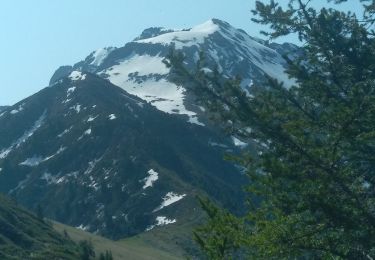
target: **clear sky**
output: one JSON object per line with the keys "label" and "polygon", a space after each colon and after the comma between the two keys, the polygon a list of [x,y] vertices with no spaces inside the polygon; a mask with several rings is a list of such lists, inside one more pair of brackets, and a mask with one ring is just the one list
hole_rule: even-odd
{"label": "clear sky", "polygon": [[[168,28],[188,28],[201,23],[211,18],[218,18],[224,20],[254,36],[259,36],[259,26],[252,23],[250,10],[254,8],[255,0],[92,0],[0,0],[0,105],[10,105],[36,92],[46,86],[55,69],[62,65],[71,65],[84,58],[92,51],[101,47],[112,46],[120,47],[137,36],[147,27],[160,26]],[[345,8],[355,10],[359,7],[354,3],[358,0],[350,0]],[[322,5],[325,0],[312,0],[318,5]]]}

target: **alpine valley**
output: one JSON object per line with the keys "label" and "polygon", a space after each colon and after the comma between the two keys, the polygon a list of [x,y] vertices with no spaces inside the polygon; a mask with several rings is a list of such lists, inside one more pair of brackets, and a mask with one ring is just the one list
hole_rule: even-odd
{"label": "alpine valley", "polygon": [[[71,66],[62,66],[53,74],[48,87],[10,107],[0,107],[0,191],[16,199],[19,203],[32,210],[40,206],[47,217],[65,224],[116,240],[134,236],[141,237],[162,249],[179,251],[179,256],[195,254],[191,230],[205,218],[197,200],[197,196],[207,197],[236,213],[240,213],[243,197],[242,187],[246,182],[246,178],[239,167],[223,159],[227,152],[235,153],[247,148],[239,137],[226,135],[208,119],[208,111],[196,102],[196,96],[181,85],[172,82],[170,71],[163,62],[172,47],[181,51],[186,57],[185,64],[188,69],[195,69],[201,51],[204,55],[207,65],[203,70],[210,74],[215,68],[227,77],[241,76],[244,91],[250,91],[252,85],[263,82],[267,75],[282,80],[286,86],[293,84],[284,72],[286,63],[281,55],[295,56],[299,48],[291,44],[271,44],[255,38],[223,21],[213,19],[190,29],[174,30],[154,27],[144,30],[139,37],[119,48],[108,47],[92,52],[86,59]],[[154,242],[162,238],[163,244]]]}

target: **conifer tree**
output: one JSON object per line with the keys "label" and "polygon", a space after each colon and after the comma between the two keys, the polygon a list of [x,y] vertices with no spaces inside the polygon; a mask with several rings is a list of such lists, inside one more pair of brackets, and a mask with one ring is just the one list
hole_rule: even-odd
{"label": "conifer tree", "polygon": [[95,258],[95,254],[94,247],[91,240],[83,240],[79,242],[79,244],[81,251],[81,260],[89,260]]}
{"label": "conifer tree", "polygon": [[[241,89],[239,79],[225,80],[217,71],[208,75],[201,69],[204,61],[200,62],[196,71],[192,73],[183,66],[183,54],[172,50],[166,64],[171,67],[176,83],[184,83],[200,97],[199,101],[209,107],[213,118],[225,129],[256,148],[257,153],[247,153],[234,159],[246,167],[250,181],[247,188],[250,208],[245,216],[237,217],[202,199],[202,204],[209,217],[208,223],[195,231],[195,238],[208,257],[212,259],[248,258],[253,259],[285,259],[296,258],[319,259],[375,259],[375,48],[374,30],[375,16],[375,0],[355,0],[363,3],[364,13],[360,17],[355,13],[343,12],[333,8],[314,9],[309,0],[290,0],[284,9],[275,1],[271,0],[268,4],[257,0],[253,21],[270,26],[270,31],[263,33],[272,39],[295,33],[301,42],[303,55],[293,60],[285,57],[288,64],[287,72],[295,83],[289,87],[273,78],[252,88],[250,95]],[[335,0],[338,7],[344,0]]]}
{"label": "conifer tree", "polygon": [[38,204],[36,210],[37,217],[42,221],[44,221],[44,215],[42,207],[40,204]]}

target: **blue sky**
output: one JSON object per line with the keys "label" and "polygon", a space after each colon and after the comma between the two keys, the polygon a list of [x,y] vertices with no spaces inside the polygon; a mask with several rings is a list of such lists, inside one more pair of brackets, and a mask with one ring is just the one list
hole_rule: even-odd
{"label": "blue sky", "polygon": [[[55,69],[62,65],[70,65],[84,58],[93,50],[107,46],[121,46],[137,36],[146,28],[154,26],[162,26],[168,28],[188,28],[201,23],[213,17],[224,20],[254,36],[259,36],[260,27],[250,21],[251,17],[250,11],[254,6],[255,0],[135,0],[18,0],[0,0],[0,33],[1,37],[0,46],[0,105],[11,105],[47,86],[49,80]],[[346,4],[346,9],[356,10],[359,6],[354,4],[355,0],[349,0],[350,4]],[[313,0],[318,5],[322,5],[325,0]]]}

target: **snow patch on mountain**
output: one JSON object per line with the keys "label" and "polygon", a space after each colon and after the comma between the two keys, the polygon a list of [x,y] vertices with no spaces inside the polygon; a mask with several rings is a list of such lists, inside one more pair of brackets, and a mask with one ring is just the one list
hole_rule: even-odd
{"label": "snow patch on mountain", "polygon": [[248,144],[240,140],[236,137],[235,136],[231,136],[231,138],[233,142],[234,145],[242,148],[246,147]]}
{"label": "snow patch on mountain", "polygon": [[85,130],[83,134],[76,140],[79,141],[85,137],[86,136],[91,135],[92,131],[92,129],[90,128],[86,130]]}
{"label": "snow patch on mountain", "polygon": [[109,68],[98,74],[106,74],[110,82],[122,88],[131,94],[135,95],[144,100],[154,105],[155,107],[164,112],[174,114],[185,114],[189,116],[195,115],[195,113],[187,110],[183,103],[185,89],[167,81],[166,79],[160,77],[169,73],[169,70],[162,61],[162,58],[158,56],[154,57],[147,55],[140,56],[135,54],[133,57]]}
{"label": "snow patch on mountain", "polygon": [[75,110],[77,112],[75,113],[80,113],[81,109],[81,105],[80,104],[76,104],[75,106],[70,107],[71,110]]}
{"label": "snow patch on mountain", "polygon": [[229,41],[233,41],[233,39],[240,39],[231,51],[235,53],[239,57],[240,61],[244,59],[244,57],[250,58],[251,62],[266,74],[283,82],[287,88],[296,83],[293,79],[289,79],[284,67],[285,61],[276,51],[260,43],[241,30],[239,30],[231,26],[226,26],[225,28],[221,28],[220,34]]}
{"label": "snow patch on mountain", "polygon": [[108,48],[101,48],[97,50],[92,53],[93,59],[90,65],[99,66],[103,63],[103,62],[108,56],[115,48],[110,47]]}
{"label": "snow patch on mountain", "polygon": [[89,116],[89,119],[88,117],[87,122],[91,122],[95,120],[98,116],[98,115],[94,117],[93,116]]}
{"label": "snow patch on mountain", "polygon": [[34,155],[33,157],[29,158],[28,158],[24,161],[19,164],[20,165],[22,165],[32,167],[38,166],[40,164],[53,158],[61,153],[66,150],[66,147],[60,147],[55,153],[51,155],[44,158],[42,156],[38,156]]}
{"label": "snow patch on mountain", "polygon": [[115,120],[117,118],[115,114],[111,114],[108,116],[109,120]]}
{"label": "snow patch on mountain", "polygon": [[127,84],[123,85],[123,88],[131,94],[135,95],[149,102],[153,105],[158,109],[164,112],[171,114],[184,114],[190,116],[197,115],[194,112],[187,110],[183,103],[185,96],[185,89],[170,82],[164,79],[157,81],[153,80],[149,80],[140,84],[132,82],[128,82]]}
{"label": "snow patch on mountain", "polygon": [[24,161],[20,163],[20,165],[33,167],[38,166],[42,161],[43,163],[43,157],[39,156],[34,156],[36,155],[32,156],[34,157],[28,158]]}
{"label": "snow patch on mountain", "polygon": [[62,132],[59,134],[58,135],[59,139],[60,138],[62,137],[68,133],[72,130],[73,126],[69,127],[71,128],[66,129]]}
{"label": "snow patch on mountain", "polygon": [[158,56],[142,55],[137,54],[127,59],[120,62],[120,63],[109,68],[104,71],[103,72],[112,76],[116,75],[122,77],[116,80],[128,81],[129,74],[135,74],[138,76],[147,76],[153,74],[165,75],[169,73],[169,70],[163,62],[162,63],[163,58]]}
{"label": "snow patch on mountain", "polygon": [[[136,41],[137,43],[160,44],[168,46],[173,45],[178,49],[189,47],[196,45],[200,47],[204,44],[208,45],[207,50],[207,54],[215,61],[219,68],[219,72],[224,72],[225,65],[225,73],[231,74],[230,70],[232,66],[230,62],[241,62],[245,59],[247,59],[262,71],[268,75],[282,81],[287,88],[296,83],[290,79],[286,73],[284,68],[285,60],[274,50],[262,44],[258,41],[250,36],[244,31],[236,29],[229,24],[215,19],[212,19],[204,23],[194,27],[188,30],[174,31],[149,38]],[[211,35],[216,33],[229,43],[235,43],[226,49],[222,42],[213,40]],[[206,73],[213,71],[209,68],[203,68]]]}
{"label": "snow patch on mountain", "polygon": [[24,104],[22,104],[18,106],[19,107],[10,111],[10,114],[16,114],[24,110]]}
{"label": "snow patch on mountain", "polygon": [[146,230],[146,231],[150,231],[151,230],[157,226],[163,226],[175,223],[177,222],[176,219],[168,219],[167,217],[163,216],[157,216],[156,219],[156,224],[152,225],[149,226]]}
{"label": "snow patch on mountain", "polygon": [[149,187],[152,187],[154,183],[155,182],[157,181],[159,177],[158,176],[158,172],[157,172],[152,169],[151,168],[148,172],[148,176],[145,178],[143,180],[145,184],[144,183],[143,189],[145,189]]}
{"label": "snow patch on mountain", "polygon": [[78,229],[85,231],[88,231],[90,227],[89,226],[85,226],[82,224],[78,226],[75,228]]}
{"label": "snow patch on mountain", "polygon": [[205,124],[200,122],[198,119],[197,115],[190,115],[188,121],[189,123],[196,124],[201,126],[205,126]]}
{"label": "snow patch on mountain", "polygon": [[66,147],[60,147],[55,153],[51,155],[46,157],[43,161],[46,161],[51,159],[60,154],[66,150]]}
{"label": "snow patch on mountain", "polygon": [[67,97],[71,96],[69,95],[71,94],[75,91],[76,87],[70,87],[72,88],[68,88],[67,91]]}
{"label": "snow patch on mountain", "polygon": [[202,44],[207,37],[220,29],[218,25],[216,25],[211,19],[209,21],[194,27],[189,30],[175,31],[150,38],[136,41],[136,42],[141,43],[149,43],[167,45],[174,43],[176,49],[180,49],[184,47],[189,47],[195,45]]}
{"label": "snow patch on mountain", "polygon": [[169,219],[163,216],[159,216],[156,219],[157,223],[156,225],[158,226],[162,225],[166,225],[174,223],[176,223],[176,219]]}
{"label": "snow patch on mountain", "polygon": [[5,112],[0,113],[0,118],[4,116],[7,112],[8,111],[3,111]]}
{"label": "snow patch on mountain", "polygon": [[84,135],[90,135],[92,133],[92,129],[91,128],[87,129],[84,133]]}
{"label": "snow patch on mountain", "polygon": [[60,103],[64,104],[68,103],[73,99],[67,99],[65,100],[64,100]]}
{"label": "snow patch on mountain", "polygon": [[74,178],[76,179],[79,173],[78,171],[74,171],[76,172],[72,172],[64,175],[64,176],[57,178],[55,183],[58,184],[65,183],[69,181],[69,178]]}
{"label": "snow patch on mountain", "polygon": [[185,194],[180,195],[178,194],[173,192],[169,192],[163,197],[163,201],[160,206],[153,210],[153,212],[156,212],[168,206],[177,202],[182,199],[187,195]]}
{"label": "snow patch on mountain", "polygon": [[46,111],[44,111],[44,113],[40,116],[29,130],[28,130],[19,138],[7,148],[4,149],[0,151],[0,159],[3,159],[7,157],[10,152],[14,149],[19,147],[20,145],[28,140],[42,125],[46,117]]}
{"label": "snow patch on mountain", "polygon": [[73,71],[73,73],[72,71],[68,77],[73,81],[84,80],[86,79],[86,74],[83,73],[79,71]]}
{"label": "snow patch on mountain", "polygon": [[[126,61],[124,64],[116,65],[104,71],[111,83],[120,87],[129,93],[149,102],[161,111],[171,114],[177,114],[186,115],[190,118],[189,122],[201,124],[196,117],[196,113],[188,110],[185,106],[184,103],[186,89],[182,87],[170,82],[163,78],[159,79],[153,78],[153,75],[163,75],[169,71],[163,63],[161,58],[153,59],[145,58],[142,56],[135,56],[142,60],[147,60],[155,66],[151,66],[144,64],[144,68],[137,72],[133,68],[132,66],[128,66],[130,63]],[[149,76],[146,81],[141,82],[131,79],[132,72],[135,73],[139,76]],[[134,62],[133,64],[138,64],[138,62]]]}

